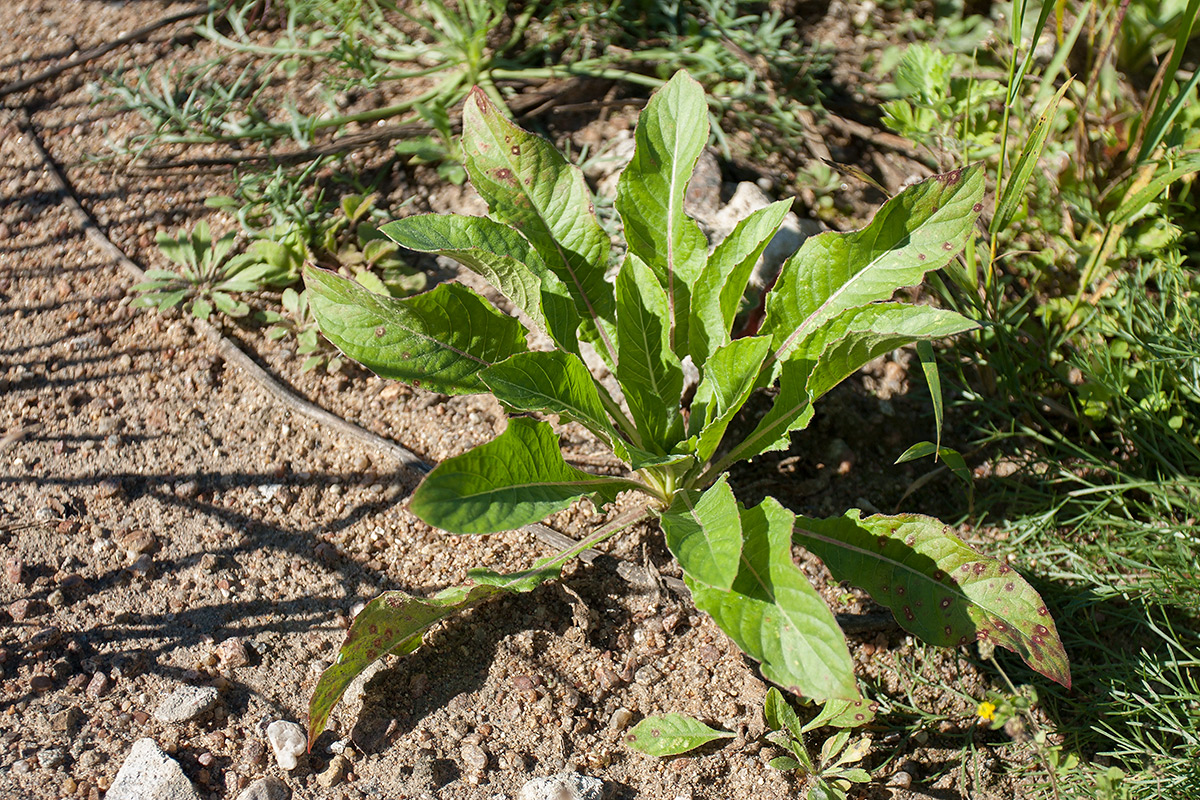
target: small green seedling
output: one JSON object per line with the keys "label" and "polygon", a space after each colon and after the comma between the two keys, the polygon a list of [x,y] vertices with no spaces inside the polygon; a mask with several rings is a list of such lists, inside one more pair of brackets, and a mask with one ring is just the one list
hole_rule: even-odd
{"label": "small green seedling", "polygon": [[[725,473],[733,463],[788,446],[791,433],[812,421],[814,402],[870,360],[903,345],[944,338],[976,327],[970,320],[949,311],[891,301],[895,291],[948,264],[970,237],[982,206],[983,172],[977,167],[962,168],[910,187],[885,204],[865,230],[814,236],[781,268],[758,335],[735,339],[730,334],[752,269],[792,205],[784,200],[751,214],[711,251],[699,227],[683,210],[686,188],[709,135],[706,101],[698,83],[680,72],[650,99],[638,122],[634,158],[622,174],[615,203],[627,246],[613,282],[607,279],[611,239],[600,229],[583,176],[546,141],[519,128],[480,89],[472,92],[463,110],[463,166],[490,210],[490,217],[421,215],[389,223],[380,230],[405,248],[448,256],[484,277],[523,314],[511,317],[460,283],[447,283],[409,299],[383,296],[332,272],[306,267],[309,302],[324,335],[343,352],[380,375],[444,394],[493,393],[513,415],[502,435],[433,469],[410,499],[410,510],[433,527],[460,534],[488,534],[533,524],[585,497],[605,505],[624,492],[641,493],[680,566],[693,598],[778,687],[822,705],[821,723],[845,728],[867,723],[875,711],[859,692],[846,640],[827,604],[792,558],[795,544],[823,559],[835,578],[866,589],[905,629],[933,644],[950,646],[985,640],[1014,650],[1036,671],[1069,686],[1068,660],[1049,613],[1035,590],[1004,562],[975,553],[939,521],[916,515],[862,517],[857,509],[832,519],[801,518],[770,497],[753,508],[739,503]],[[385,653],[411,653],[430,624],[502,592],[530,591],[578,553],[628,526],[615,523],[516,575],[473,570],[470,583],[425,599],[393,590],[373,600],[355,620],[335,662],[321,677],[310,704],[310,738],[320,734],[335,703],[355,676]],[[557,434],[545,414],[582,424],[629,466],[627,475],[601,475],[577,469],[563,459]],[[729,432],[752,391],[777,386],[772,407],[746,434]],[[616,383],[598,381],[581,357],[585,345],[600,354]],[[687,359],[701,375],[693,393],[684,389]],[[526,338],[536,329],[553,348],[531,351]]]}
{"label": "small green seedling", "polygon": [[804,742],[804,734],[822,725],[820,717],[804,726],[784,696],[775,688],[768,691],[764,704],[764,717],[771,732],[767,734],[767,739],[791,754],[773,758],[769,763],[771,767],[782,770],[793,770],[812,777],[815,781],[808,794],[809,800],[845,800],[847,791],[853,783],[868,783],[872,778],[866,770],[851,766],[861,761],[868,754],[871,744],[870,737],[863,736],[851,743],[851,730],[844,729],[825,740],[816,761],[811,756]]}
{"label": "small green seedling", "polygon": [[167,270],[148,270],[145,275],[147,280],[134,286],[131,291],[139,293],[133,304],[142,307],[157,307],[161,312],[180,305],[197,318],[207,320],[215,309],[230,317],[244,317],[251,311],[245,302],[235,299],[236,294],[257,291],[269,280],[273,269],[268,264],[251,264],[243,257],[227,258],[236,237],[231,232],[214,241],[207,222],[199,221],[191,233],[181,229],[174,238],[164,232],[157,235],[157,243],[162,253],[181,268],[177,273]]}

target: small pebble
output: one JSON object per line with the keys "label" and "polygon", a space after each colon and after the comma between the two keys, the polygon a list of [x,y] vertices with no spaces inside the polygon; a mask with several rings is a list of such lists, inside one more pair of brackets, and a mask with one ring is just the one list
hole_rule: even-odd
{"label": "small pebble", "polygon": [[32,652],[39,652],[50,648],[59,643],[62,637],[61,631],[57,627],[51,626],[40,630],[31,637],[27,645],[28,649]]}
{"label": "small pebble", "polygon": [[102,672],[95,672],[89,682],[85,691],[88,697],[92,699],[96,699],[104,695],[108,690],[110,686],[110,681],[107,675]]}
{"label": "small pebble", "polygon": [[465,766],[470,770],[474,772],[479,773],[486,769],[488,762],[488,755],[486,751],[477,744],[466,744],[460,750],[460,756]]}
{"label": "small pebble", "polygon": [[250,784],[237,796],[237,800],[289,800],[292,794],[291,790],[287,785],[275,778],[268,777],[259,779]]}
{"label": "small pebble", "polygon": [[318,784],[325,788],[330,788],[339,783],[343,778],[348,770],[349,763],[345,756],[339,754],[333,756],[326,769],[317,776],[317,780]]}
{"label": "small pebble", "polygon": [[217,705],[219,693],[216,688],[209,686],[200,687],[190,686],[180,686],[162,700],[154,713],[154,718],[160,722],[167,723],[184,722],[198,717],[212,710]]}
{"label": "small pebble", "polygon": [[7,582],[18,585],[24,583],[25,563],[22,559],[15,557],[9,557],[5,563],[5,573]]}
{"label": "small pebble", "polygon": [[624,707],[620,707],[613,712],[609,722],[609,727],[611,730],[618,731],[624,730],[630,723],[633,717],[633,713]]}
{"label": "small pebble", "polygon": [[223,641],[216,649],[216,654],[220,660],[226,667],[233,668],[244,666],[250,661],[245,643],[240,638],[232,637]]}
{"label": "small pebble", "polygon": [[29,683],[30,689],[35,692],[41,693],[46,692],[53,688],[53,681],[48,675],[38,674],[31,677]]}
{"label": "small pebble", "polygon": [[64,764],[66,760],[66,751],[61,748],[48,748],[39,751],[37,757],[39,765],[44,769],[54,769]]}
{"label": "small pebble", "polygon": [[888,785],[899,788],[909,788],[912,784],[913,780],[911,775],[907,772],[902,770],[895,773],[888,779]]}
{"label": "small pebble", "polygon": [[111,477],[101,480],[96,489],[96,493],[98,497],[105,499],[112,498],[119,494],[122,490],[121,480]]}

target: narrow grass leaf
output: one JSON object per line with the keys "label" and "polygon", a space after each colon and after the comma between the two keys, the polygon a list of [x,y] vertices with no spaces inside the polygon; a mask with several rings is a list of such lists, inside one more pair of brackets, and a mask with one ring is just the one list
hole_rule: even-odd
{"label": "narrow grass leaf", "polygon": [[1067,657],[1053,619],[1038,593],[1005,562],[976,554],[938,520],[918,515],[860,517],[860,512],[851,509],[845,516],[820,520],[800,517],[796,519],[795,541],[821,558],[836,579],[866,589],[875,601],[891,610],[900,626],[934,646],[964,645],[976,640],[985,640],[1016,652],[1032,669],[1069,688],[1071,682]]}
{"label": "narrow grass leaf", "polygon": [[[1200,171],[1200,155],[1188,155],[1172,163],[1164,162],[1148,183],[1138,191],[1124,200],[1110,218],[1109,225],[1120,225],[1130,222],[1150,204],[1157,200],[1168,186],[1189,174]],[[1162,170],[1161,166],[1170,166]]]}
{"label": "narrow grass leaf", "polygon": [[938,367],[932,344],[928,339],[916,342],[916,350],[929,391],[934,413],[936,443],[940,445],[944,413],[943,408],[943,400]]}
{"label": "narrow grass leaf", "polygon": [[625,742],[631,747],[645,754],[657,757],[676,755],[690,751],[716,740],[734,738],[734,733],[714,729],[691,717],[675,713],[670,713],[665,715],[646,717],[625,736]]}
{"label": "narrow grass leaf", "polygon": [[621,491],[640,487],[632,481],[587,473],[570,466],[563,460],[557,435],[549,424],[528,418],[510,419],[506,431],[490,442],[442,462],[427,476],[410,499],[410,510],[428,524],[453,533],[476,534],[513,530],[565,509],[577,499],[591,494],[601,502],[610,502]]}
{"label": "narrow grass leaf", "polygon": [[994,216],[989,226],[989,232],[994,235],[1008,227],[1025,194],[1025,190],[1041,156],[1061,101],[1072,82],[1069,78],[1050,101],[1040,116],[1019,156],[1005,185]]}
{"label": "narrow grass leaf", "polygon": [[1171,108],[1164,111],[1168,89],[1173,84],[1191,38],[1191,32],[1200,12],[1200,0],[1189,0],[1188,5],[1179,18],[1179,23],[1169,62],[1163,74],[1162,86],[1154,107],[1143,143],[1138,154],[1138,162],[1145,161],[1158,145],[1186,99],[1190,99],[1191,93],[1200,77],[1200,71],[1195,71],[1187,84],[1176,97]]}
{"label": "narrow grass leaf", "polygon": [[[1052,9],[1055,7],[1057,0],[1043,0],[1037,23],[1033,31],[1030,45],[1008,88],[1007,105],[1011,107],[1015,102],[1020,92],[1021,84],[1026,73],[1033,60],[1041,33]],[[1021,44],[1022,34],[1020,26],[1016,30],[1016,37],[1012,41],[1014,49],[1014,57]]]}
{"label": "narrow grass leaf", "polygon": [[[565,160],[549,142],[524,130],[509,121],[478,87],[467,98],[463,113],[463,142],[464,164],[477,191],[485,198],[496,221],[516,227],[540,254],[549,269],[557,275],[569,290],[581,317],[590,320],[599,337],[606,337],[604,321],[611,321],[615,310],[613,289],[604,279],[610,246],[608,235],[601,229],[594,212],[590,193],[579,170]],[[612,353],[616,350],[606,340],[605,349]]]}
{"label": "narrow grass leaf", "polygon": [[480,296],[460,284],[447,283],[421,295],[401,299],[378,295],[332,272],[308,267],[304,272],[310,307],[324,335],[343,353],[381,376],[446,394],[480,393],[488,390],[478,376],[479,371],[525,349],[524,330],[518,321],[499,312]]}
{"label": "narrow grass leaf", "polygon": [[767,312],[761,333],[772,336],[775,360],[789,359],[792,350],[831,320],[848,309],[891,298],[896,289],[918,283],[927,271],[944,267],[964,245],[982,208],[984,177],[982,166],[975,165],[931,178],[906,189],[883,205],[867,228],[851,233],[831,232],[808,238],[799,251],[784,264],[774,290],[768,295]]}

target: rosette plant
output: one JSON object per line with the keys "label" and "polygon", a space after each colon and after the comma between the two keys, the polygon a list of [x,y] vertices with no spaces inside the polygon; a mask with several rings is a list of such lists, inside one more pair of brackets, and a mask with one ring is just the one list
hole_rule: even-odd
{"label": "rosette plant", "polygon": [[[975,325],[952,311],[892,301],[894,293],[948,263],[968,241],[982,206],[983,171],[970,166],[911,186],[886,203],[862,231],[814,235],[781,267],[757,335],[733,339],[731,332],[752,269],[791,206],[783,200],[751,214],[711,250],[699,226],[683,212],[686,188],[710,130],[701,86],[681,72],[654,94],[638,119],[634,158],[621,175],[615,202],[627,244],[614,280],[608,280],[611,240],[598,224],[584,178],[548,142],[518,127],[479,89],[464,104],[462,145],[466,172],[491,211],[488,217],[420,214],[383,225],[382,232],[407,249],[448,256],[486,279],[522,313],[509,316],[460,283],[445,283],[412,298],[386,297],[327,271],[306,269],[311,306],[324,335],[338,348],[379,375],[450,395],[491,392],[511,414],[506,430],[492,441],[436,465],[410,499],[410,510],[432,526],[458,534],[488,534],[533,524],[585,497],[604,505],[623,492],[643,493],[695,600],[778,687],[823,705],[822,720],[845,728],[869,721],[874,709],[860,694],[846,640],[831,611],[792,558],[795,545],[820,557],[836,579],[863,588],[907,630],[935,645],[953,646],[984,639],[1015,651],[1037,672],[1068,685],[1068,658],[1039,594],[1006,563],[974,552],[941,523],[924,515],[863,516],[856,509],[832,520],[800,517],[770,498],[751,508],[739,503],[725,473],[731,464],[788,445],[790,433],[807,425],[820,398],[870,360],[901,346],[949,337]],[[472,582],[424,599],[393,590],[374,600],[356,617],[336,662],[324,673],[312,698],[310,735],[315,738],[350,680],[378,657],[415,650],[428,626],[463,608],[506,591],[527,591],[558,574],[564,562],[621,528],[610,526],[519,574],[472,571]],[[629,466],[625,477],[592,474],[567,464],[548,415],[583,425]],[[730,436],[730,424],[754,390],[774,385],[774,404],[747,435]],[[615,386],[596,379],[580,355],[586,342],[615,375]],[[700,381],[687,399],[683,362],[691,359]],[[524,320],[554,345],[531,351]]]}

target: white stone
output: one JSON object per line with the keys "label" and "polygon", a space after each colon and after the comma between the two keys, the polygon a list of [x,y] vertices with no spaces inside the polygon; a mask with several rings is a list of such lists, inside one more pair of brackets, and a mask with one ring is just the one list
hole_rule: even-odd
{"label": "white stone", "polygon": [[278,720],[269,725],[267,729],[267,736],[272,748],[279,766],[283,769],[289,771],[295,769],[298,763],[298,758],[305,752],[307,741],[303,728],[295,722]]}
{"label": "white stone", "polygon": [[566,770],[551,777],[539,778],[527,782],[517,795],[517,800],[598,800],[602,797],[604,785],[599,779]]}
{"label": "white stone", "polygon": [[136,741],[105,796],[107,800],[199,800],[197,793],[177,762],[165,754],[151,738],[144,738]]}

